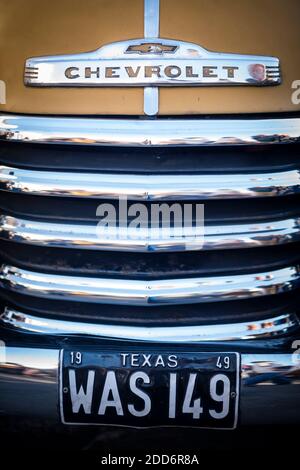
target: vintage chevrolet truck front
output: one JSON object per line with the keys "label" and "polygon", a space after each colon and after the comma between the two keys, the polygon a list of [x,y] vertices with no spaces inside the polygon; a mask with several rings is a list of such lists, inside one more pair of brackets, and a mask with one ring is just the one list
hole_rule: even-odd
{"label": "vintage chevrolet truck front", "polygon": [[48,426],[112,425],[138,428],[180,426],[200,428],[239,429],[253,425],[291,425],[300,423],[299,295],[300,281],[300,82],[299,27],[300,5],[299,0],[215,0],[56,0],[44,2],[37,0],[0,0],[0,300],[0,419],[42,421]]}

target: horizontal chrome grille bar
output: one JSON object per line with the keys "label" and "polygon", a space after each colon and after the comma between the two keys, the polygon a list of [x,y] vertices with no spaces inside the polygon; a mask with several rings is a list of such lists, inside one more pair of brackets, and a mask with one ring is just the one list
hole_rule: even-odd
{"label": "horizontal chrome grille bar", "polygon": [[0,221],[0,239],[33,245],[51,247],[98,250],[138,252],[176,251],[230,249],[235,249],[281,245],[293,242],[300,241],[300,217],[273,221],[266,220],[248,224],[229,224],[209,226],[204,227],[204,235],[197,237],[193,226],[189,230],[186,226],[183,237],[181,229],[174,228],[172,233],[164,228],[160,229],[160,237],[155,238],[156,229],[136,229],[120,227],[116,230],[107,228],[105,236],[97,232],[97,224],[86,224],[43,222],[33,220],[21,219],[9,216],[1,216]]}
{"label": "horizontal chrome grille bar", "polygon": [[150,327],[130,326],[111,324],[88,323],[44,318],[27,314],[7,307],[4,312],[0,316],[0,321],[6,325],[20,330],[51,335],[86,335],[121,340],[151,342],[178,343],[191,343],[221,341],[231,341],[261,339],[281,336],[282,335],[290,334],[299,328],[299,320],[296,314],[286,314],[262,320],[213,325],[200,325],[165,327]]}
{"label": "horizontal chrome grille bar", "polygon": [[299,265],[271,271],[239,275],[172,279],[148,281],[108,278],[99,278],[59,275],[36,272],[20,269],[12,266],[2,265],[0,272],[0,287],[11,292],[43,298],[98,303],[128,305],[149,306],[179,304],[186,304],[246,299],[288,292],[300,286],[300,278]]}
{"label": "horizontal chrome grille bar", "polygon": [[291,195],[300,193],[300,170],[295,170],[261,173],[233,174],[206,174],[156,175],[120,174],[60,172],[27,170],[13,167],[0,166],[0,189],[17,193],[50,196],[118,199],[123,196],[131,200],[141,200],[145,201],[162,200],[228,199],[250,198],[257,197],[270,197]]}
{"label": "horizontal chrome grille bar", "polygon": [[153,120],[131,119],[115,119],[68,117],[48,117],[1,114],[0,119],[0,139],[12,141],[47,143],[126,146],[195,146],[203,145],[208,146],[223,145],[259,145],[284,142],[291,143],[299,141],[300,137],[300,118],[228,119],[224,118],[204,119],[164,119]]}

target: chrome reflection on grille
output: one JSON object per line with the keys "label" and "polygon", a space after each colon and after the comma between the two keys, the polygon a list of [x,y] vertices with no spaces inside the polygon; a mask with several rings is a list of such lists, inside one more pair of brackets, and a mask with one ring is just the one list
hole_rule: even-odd
{"label": "chrome reflection on grille", "polygon": [[211,325],[207,326],[201,325],[197,325],[178,327],[145,327],[103,324],[88,323],[44,318],[26,314],[16,310],[6,308],[0,319],[6,325],[26,331],[54,335],[77,335],[79,334],[124,340],[135,341],[182,343],[243,340],[264,339],[293,333],[299,326],[299,318],[294,314],[287,314],[272,318],[265,319],[260,321],[239,322],[221,325]]}
{"label": "chrome reflection on grille", "polygon": [[279,270],[259,273],[228,276],[220,276],[197,278],[166,279],[157,281],[148,281],[117,279],[66,276],[33,272],[3,265],[0,271],[0,286],[12,292],[19,292],[23,294],[51,299],[79,300],[83,302],[92,302],[123,305],[135,305],[146,306],[150,305],[187,304],[207,302],[216,302],[228,300],[245,299],[288,292],[300,286],[300,275],[298,266],[285,268]]}
{"label": "chrome reflection on grille", "polygon": [[[61,334],[88,334],[117,339],[171,342],[225,341],[266,338],[290,334],[299,326],[295,302],[300,284],[300,211],[299,207],[300,181],[300,118],[188,119],[162,119],[150,120],[48,117],[1,115],[0,120],[0,136],[4,149],[0,155],[0,254],[3,262],[0,271],[0,287],[6,307],[0,320],[9,326],[38,333]],[[154,238],[151,228],[139,228],[139,238],[131,237],[129,228],[125,239],[109,229],[104,237],[99,236],[95,207],[98,201],[116,204],[121,195],[130,202],[139,201],[150,206],[156,202],[205,203],[205,238],[199,244],[191,225],[183,234],[175,229],[169,237]],[[131,151],[136,152],[133,166],[126,167]],[[143,164],[143,159],[150,157],[152,164]]]}
{"label": "chrome reflection on grille", "polygon": [[50,222],[22,219],[9,216],[0,216],[0,239],[13,241],[36,246],[70,248],[82,250],[95,250],[141,252],[152,252],[192,250],[209,250],[238,249],[254,247],[273,246],[300,241],[300,218],[294,218],[278,220],[259,220],[255,223],[242,223],[206,226],[204,233],[204,242],[198,240],[193,227],[190,227],[190,234],[187,226],[183,237],[181,229],[174,229],[172,236],[167,232],[168,237],[163,235],[156,239],[151,233],[151,228],[139,228],[139,239],[135,238],[136,230],[126,226],[127,239],[120,237],[121,227],[116,234],[116,229],[106,229],[106,236],[101,237],[97,227],[97,223],[90,224]]}
{"label": "chrome reflection on grille", "polygon": [[3,166],[0,169],[0,189],[19,193],[61,197],[77,197],[118,199],[122,195],[132,200],[151,201],[193,200],[198,198],[205,199],[224,199],[262,197],[271,197],[291,195],[300,193],[300,170],[295,170],[244,174],[206,175],[185,174],[179,175],[154,175],[75,173],[69,172],[35,171]]}
{"label": "chrome reflection on grille", "polygon": [[59,117],[48,117],[13,115],[0,115],[0,136],[3,140],[25,142],[64,144],[106,145],[113,146],[200,146],[260,145],[300,142],[300,118],[231,119],[214,118],[210,119],[162,119],[158,121],[134,119],[115,119]]}

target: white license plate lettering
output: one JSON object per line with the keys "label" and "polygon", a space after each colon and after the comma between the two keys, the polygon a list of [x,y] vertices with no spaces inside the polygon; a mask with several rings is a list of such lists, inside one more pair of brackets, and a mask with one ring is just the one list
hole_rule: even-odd
{"label": "white license plate lettering", "polygon": [[171,355],[146,353],[141,355],[125,353],[117,355],[105,355],[82,352],[75,355],[69,354],[62,365],[61,388],[61,407],[63,422],[73,424],[122,424],[130,426],[172,425],[193,425],[201,427],[218,427],[233,428],[236,422],[238,391],[238,357],[233,353],[222,355],[214,353],[206,353]]}

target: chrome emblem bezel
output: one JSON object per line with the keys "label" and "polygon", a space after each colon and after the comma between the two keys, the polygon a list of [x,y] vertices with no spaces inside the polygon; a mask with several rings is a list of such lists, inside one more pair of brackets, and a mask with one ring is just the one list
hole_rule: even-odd
{"label": "chrome emblem bezel", "polygon": [[[30,86],[45,86],[52,87],[71,86],[75,87],[102,86],[167,86],[248,85],[254,85],[258,86],[279,84],[281,80],[279,64],[279,59],[273,57],[210,52],[196,44],[174,40],[160,39],[159,43],[153,40],[144,38],[118,42],[105,45],[93,52],[70,55],[59,55],[30,58],[26,60],[24,77],[25,85]],[[153,44],[160,44],[161,49],[156,51]],[[145,52],[140,52],[142,46]],[[147,53],[147,44],[150,45]]]}
{"label": "chrome emblem bezel", "polygon": [[277,57],[211,52],[196,44],[177,40],[159,38],[159,0],[144,0],[144,38],[122,41],[104,45],[95,51],[76,54],[33,57],[26,60],[24,76],[25,86],[39,87],[145,87],[144,96],[144,109],[146,114],[152,115],[158,113],[158,92],[157,87],[166,86],[231,86],[235,85],[254,86],[277,85],[281,83],[280,61]]}

